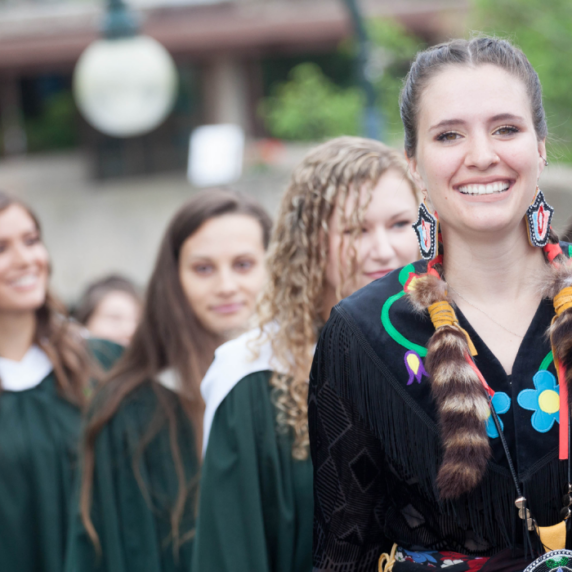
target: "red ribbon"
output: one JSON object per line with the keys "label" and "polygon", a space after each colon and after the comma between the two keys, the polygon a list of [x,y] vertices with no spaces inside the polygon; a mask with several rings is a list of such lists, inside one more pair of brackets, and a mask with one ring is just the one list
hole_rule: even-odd
{"label": "red ribbon", "polygon": [[428,263],[427,270],[427,274],[433,275],[434,276],[440,279],[440,276],[438,272],[434,269],[434,265],[437,264],[441,264],[443,263],[443,259],[442,255],[439,255],[436,257]]}
{"label": "red ribbon", "polygon": [[543,250],[546,254],[549,262],[551,263],[558,255],[563,254],[561,248],[559,244],[548,244],[543,247]]}
{"label": "red ribbon", "polygon": [[495,395],[495,391],[491,388],[484,378],[482,374],[478,368],[469,354],[465,352],[465,358],[467,362],[476,374],[481,382],[484,388],[487,392],[491,399]]}
{"label": "red ribbon", "polygon": [[559,362],[557,365],[557,369],[559,385],[559,397],[560,401],[559,416],[559,459],[564,460],[568,459],[568,453],[569,443],[568,445],[569,431],[568,426],[569,420],[568,391],[564,367]]}

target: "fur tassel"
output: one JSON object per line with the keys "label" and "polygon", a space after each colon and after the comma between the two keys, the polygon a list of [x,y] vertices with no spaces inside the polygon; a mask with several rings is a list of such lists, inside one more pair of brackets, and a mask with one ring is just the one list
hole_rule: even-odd
{"label": "fur tassel", "polygon": [[[437,479],[437,485],[442,499],[453,499],[473,490],[483,480],[491,452],[485,424],[489,414],[489,408],[487,395],[477,375],[467,362],[468,348],[466,337],[460,329],[452,326],[443,326],[434,333],[429,342],[425,366],[431,378],[432,394],[438,410],[441,437],[444,453]],[[433,303],[447,299],[447,284],[431,274],[417,278],[408,293],[410,301],[417,310],[425,310]]]}

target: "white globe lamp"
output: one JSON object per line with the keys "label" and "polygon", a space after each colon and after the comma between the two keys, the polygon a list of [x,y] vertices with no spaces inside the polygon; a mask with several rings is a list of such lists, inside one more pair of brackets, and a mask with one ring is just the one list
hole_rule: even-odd
{"label": "white globe lamp", "polygon": [[163,122],[171,111],[176,98],[178,82],[176,67],[167,50],[158,42],[150,37],[137,34],[137,26],[133,17],[126,9],[122,0],[109,0],[108,12],[104,27],[104,37],[89,45],[80,57],[74,71],[73,82],[74,97],[82,115],[94,127],[105,134],[117,137],[130,137],[150,132]]}

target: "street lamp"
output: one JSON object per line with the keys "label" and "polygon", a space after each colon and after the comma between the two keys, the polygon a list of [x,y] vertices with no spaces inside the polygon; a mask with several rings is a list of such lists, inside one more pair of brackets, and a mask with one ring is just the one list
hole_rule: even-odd
{"label": "street lamp", "polygon": [[74,71],[73,84],[74,97],[83,116],[93,127],[106,134],[118,137],[129,137],[147,133],[162,123],[172,109],[176,97],[178,81],[176,67],[170,55],[162,45],[150,37],[139,34],[139,26],[135,17],[122,0],[107,0],[107,11],[103,24],[103,38],[95,41],[87,47],[80,57]]}
{"label": "street lamp", "polygon": [[382,118],[380,113],[376,104],[377,97],[375,88],[368,73],[368,69],[370,61],[370,44],[367,35],[362,15],[358,5],[357,0],[344,0],[349,11],[356,37],[358,49],[356,60],[359,79],[366,96],[366,105],[364,110],[363,123],[363,129],[366,137],[379,140],[382,139]]}

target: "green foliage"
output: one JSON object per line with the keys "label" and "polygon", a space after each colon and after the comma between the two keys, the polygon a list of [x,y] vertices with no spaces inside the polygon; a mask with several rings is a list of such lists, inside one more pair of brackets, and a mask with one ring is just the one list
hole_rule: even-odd
{"label": "green foliage", "polygon": [[71,92],[66,90],[54,94],[46,101],[42,113],[36,117],[25,118],[25,129],[27,137],[28,152],[73,148],[77,143],[77,121],[76,109]]}
{"label": "green foliage", "polygon": [[[315,64],[307,62],[298,65],[291,70],[288,81],[275,85],[271,91],[271,95],[262,102],[260,112],[271,135],[283,139],[313,141],[341,135],[355,135],[361,133],[362,112],[365,99],[355,77],[346,78],[350,87],[343,88],[336,84]],[[386,139],[394,140],[402,137],[402,128],[399,113],[398,98],[403,78],[407,72],[410,61],[418,49],[423,47],[419,40],[408,34],[400,24],[392,20],[376,20],[367,23],[371,46],[371,58],[367,71],[378,92],[378,101],[385,120]],[[340,44],[338,55],[342,62],[356,55],[356,45],[352,39]]]}
{"label": "green foliage", "polygon": [[316,141],[341,135],[356,135],[359,131],[359,120],[364,98],[357,88],[340,88],[325,76],[319,67],[312,63],[302,63],[291,70],[288,81],[277,86],[271,96],[262,102],[260,111],[271,134],[276,137],[288,140]]}
{"label": "green foliage", "polygon": [[[386,138],[390,141],[403,138],[403,130],[399,110],[399,94],[402,88],[403,80],[409,69],[410,64],[416,53],[426,47],[420,39],[408,33],[402,25],[394,20],[384,19],[373,19],[368,22],[368,34],[372,44],[373,75],[378,95],[378,101],[385,120]],[[375,77],[375,64],[377,58],[382,63],[384,59],[387,65],[382,74]]]}
{"label": "green foliage", "polygon": [[549,126],[549,155],[559,160],[572,161],[572,116],[572,59],[569,55],[572,51],[572,2],[568,0],[474,0],[474,23],[476,28],[509,39],[523,50],[538,73],[543,87],[543,98]]}

